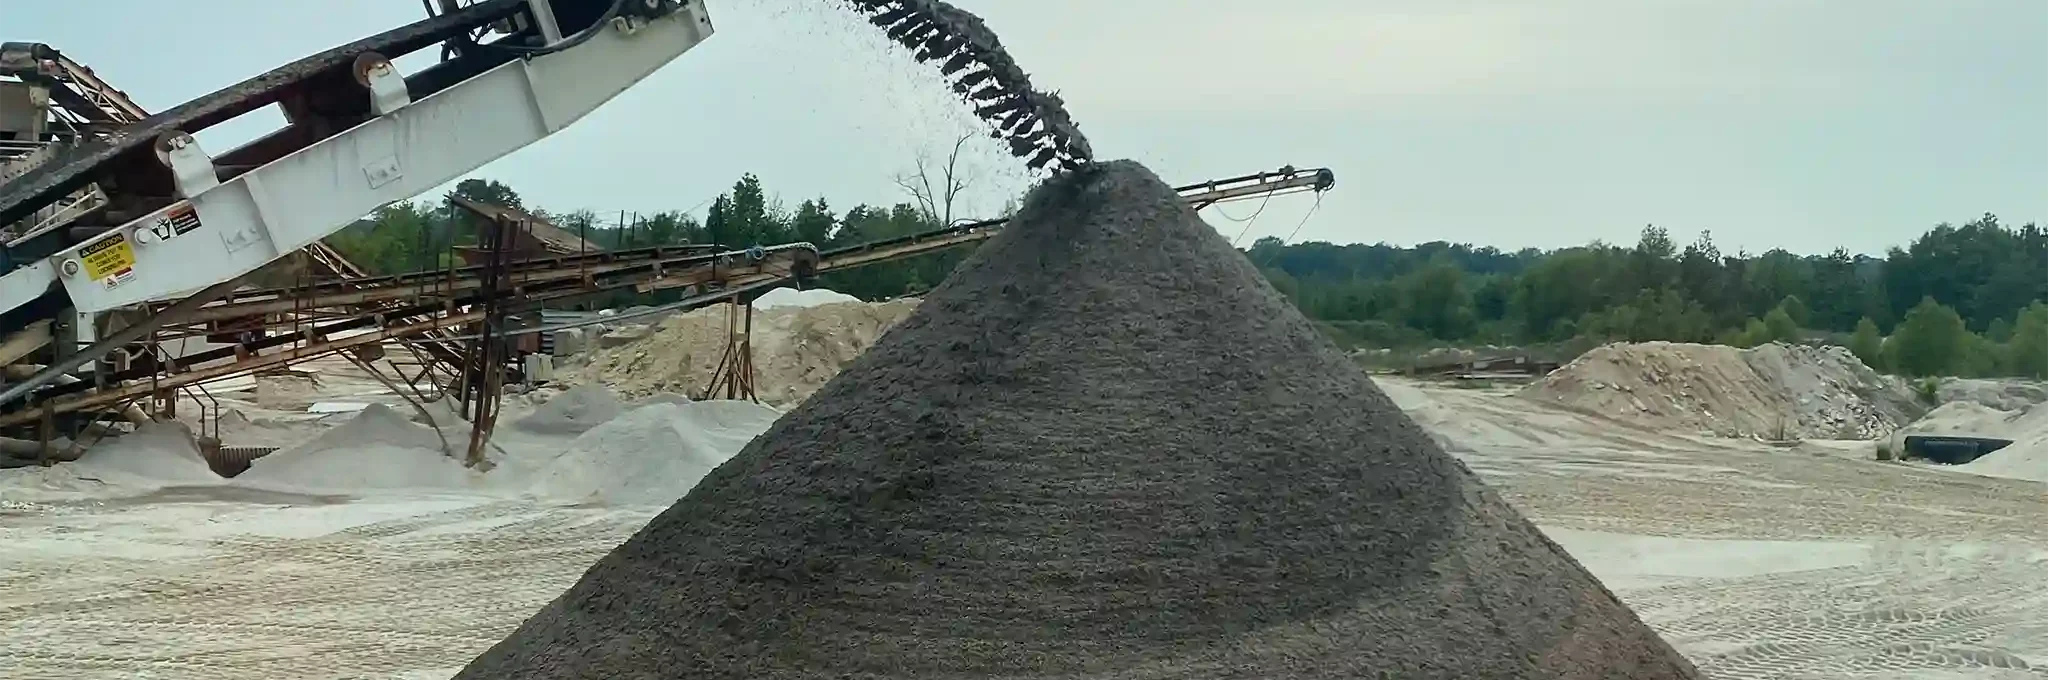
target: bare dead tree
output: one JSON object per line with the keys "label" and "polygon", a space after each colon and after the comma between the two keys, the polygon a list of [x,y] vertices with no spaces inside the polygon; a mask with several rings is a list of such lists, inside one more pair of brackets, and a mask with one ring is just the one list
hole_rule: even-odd
{"label": "bare dead tree", "polygon": [[914,172],[896,175],[894,182],[912,196],[925,219],[941,226],[950,226],[955,223],[954,210],[957,197],[973,184],[975,178],[969,176],[958,166],[965,143],[975,135],[968,132],[956,139],[943,165],[935,167],[926,154],[920,154],[916,159]]}

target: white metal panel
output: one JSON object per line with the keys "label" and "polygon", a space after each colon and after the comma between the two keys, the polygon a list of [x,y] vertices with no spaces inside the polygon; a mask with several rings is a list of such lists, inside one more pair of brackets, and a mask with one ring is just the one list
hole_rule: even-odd
{"label": "white metal panel", "polygon": [[[611,99],[674,58],[661,41],[642,40],[638,31],[625,36],[619,30],[608,30],[590,42],[608,41],[614,44],[601,52],[574,50],[544,59],[530,60],[525,66],[536,86],[536,100],[543,120],[551,133],[566,127],[596,108],[594,104]],[[694,44],[711,35],[711,24],[701,2],[693,2],[682,10],[637,30],[642,31],[681,31],[689,36],[681,39]],[[616,77],[590,78],[582,74],[603,72]]]}
{"label": "white metal panel", "polygon": [[[72,259],[95,242],[116,237],[129,239],[134,253],[133,274],[111,286],[82,275],[61,277],[77,309],[100,311],[142,302],[176,291],[199,288],[247,272],[328,235],[381,206],[418,195],[540,139],[584,115],[706,38],[710,27],[698,4],[629,32],[608,26],[587,42],[564,51],[509,63],[199,193],[190,200],[200,225],[178,234],[156,226],[184,206],[178,204],[50,258],[50,264]],[[169,238],[136,233],[153,229]]]}
{"label": "white metal panel", "polygon": [[44,88],[25,82],[6,81],[0,83],[0,133],[14,133],[13,139],[21,141],[38,141],[43,132],[49,115],[47,92]]}
{"label": "white metal panel", "polygon": [[44,294],[52,283],[57,280],[56,271],[51,261],[45,260],[28,264],[0,276],[0,311],[12,310],[25,304]]}

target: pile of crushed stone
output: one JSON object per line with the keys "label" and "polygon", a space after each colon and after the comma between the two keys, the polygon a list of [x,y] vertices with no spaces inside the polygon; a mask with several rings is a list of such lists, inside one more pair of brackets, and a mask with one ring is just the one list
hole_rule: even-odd
{"label": "pile of crushed stone", "polygon": [[1919,419],[1901,428],[1890,437],[1894,445],[1894,450],[1898,450],[1904,436],[1915,434],[2002,437],[2013,432],[2017,423],[2025,414],[2026,408],[2019,411],[2009,411],[1983,405],[1974,401],[1957,401],[1944,404],[1930,411]]}
{"label": "pile of crushed stone", "polygon": [[1943,404],[1968,402],[2003,411],[2022,411],[2033,405],[2048,402],[2048,383],[2020,378],[1961,378],[1947,377],[1940,380],[1936,393],[1937,399]]}
{"label": "pile of crushed stone", "polygon": [[[918,303],[912,298],[879,303],[841,302],[810,306],[786,305],[755,312],[751,337],[757,397],[772,406],[790,406],[803,401],[874,343],[888,328],[909,315]],[[604,384],[629,399],[664,392],[696,393],[706,388],[726,349],[729,305],[721,304],[666,319],[640,337],[622,345],[595,350],[581,367],[564,372],[566,381]]]}
{"label": "pile of crushed stone", "polygon": [[1735,437],[1872,440],[1882,438],[1927,411],[1904,381],[1875,372],[1842,347],[1770,344],[1747,350],[1727,346],[1661,342],[1611,344],[1594,349],[1521,391],[1521,396],[1656,429],[1690,431],[1714,436]]}
{"label": "pile of crushed stone", "polygon": [[300,444],[253,460],[249,469],[233,478],[234,484],[288,491],[348,493],[372,490],[470,490],[482,487],[481,472],[467,468],[459,458],[465,439],[448,442],[452,447],[444,448],[443,435],[382,404],[371,404],[344,423]]}
{"label": "pile of crushed stone", "polygon": [[0,500],[19,502],[49,502],[126,497],[146,494],[168,487],[222,484],[223,479],[213,472],[196,447],[191,430],[180,422],[159,422],[142,425],[131,433],[98,441],[81,453],[77,460],[48,466],[34,466],[0,470]]}
{"label": "pile of crushed stone", "polygon": [[656,402],[626,412],[589,429],[564,447],[564,452],[533,473],[528,492],[545,498],[622,505],[669,505],[689,491],[709,472],[741,450],[752,439],[768,429],[781,413],[765,406],[744,401]]}
{"label": "pile of crushed stone", "polygon": [[1168,187],[1140,165],[1117,161],[1056,178],[1031,193],[1018,217],[867,354],[590,570],[580,582],[459,673],[458,679],[891,677],[1122,678],[1213,677],[1695,678],[1697,672],[1583,569],[1437,446]]}
{"label": "pile of crushed stone", "polygon": [[513,422],[514,427],[532,433],[546,435],[574,435],[586,432],[621,415],[625,410],[624,405],[614,393],[600,385],[581,385],[556,395],[542,403],[531,412]]}
{"label": "pile of crushed stone", "polygon": [[787,287],[774,289],[754,299],[750,304],[758,311],[782,308],[806,308],[829,304],[861,302],[860,298],[827,289],[815,289],[799,290]]}

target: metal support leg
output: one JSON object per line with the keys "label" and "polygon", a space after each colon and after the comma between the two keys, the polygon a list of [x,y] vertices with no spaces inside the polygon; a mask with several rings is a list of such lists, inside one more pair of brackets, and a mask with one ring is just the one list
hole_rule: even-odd
{"label": "metal support leg", "polygon": [[158,141],[159,159],[171,170],[178,195],[183,198],[190,198],[220,184],[214,163],[203,151],[194,137],[182,132],[168,133]]}
{"label": "metal support leg", "polygon": [[358,82],[367,89],[370,95],[372,112],[379,116],[388,115],[410,104],[411,98],[403,77],[390,61],[375,53],[364,53],[357,58],[354,73]]}
{"label": "metal support leg", "polygon": [[547,45],[553,45],[561,41],[564,37],[558,24],[556,17],[549,0],[528,0],[529,7],[535,19],[537,27]]}

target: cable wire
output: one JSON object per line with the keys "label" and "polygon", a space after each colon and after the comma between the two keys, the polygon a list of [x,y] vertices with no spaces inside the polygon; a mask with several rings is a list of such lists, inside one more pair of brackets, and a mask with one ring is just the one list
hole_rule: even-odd
{"label": "cable wire", "polygon": [[1250,216],[1241,220],[1231,217],[1218,206],[1217,211],[1219,215],[1230,221],[1245,224],[1238,235],[1231,240],[1232,247],[1236,247],[1238,243],[1262,214],[1273,197],[1273,193],[1268,193],[1263,197],[1259,206]]}
{"label": "cable wire", "polygon": [[1290,242],[1299,232],[1310,218],[1314,216],[1319,209],[1324,197],[1324,193],[1318,192],[1316,198],[1309,211],[1306,212],[1293,230],[1289,232],[1288,236],[1281,240],[1283,244]]}
{"label": "cable wire", "polygon": [[[1317,213],[1325,195],[1323,192],[1317,192],[1315,201],[1293,230],[1289,232],[1288,236],[1280,241],[1283,246],[1292,240],[1305,225],[1307,221]],[[1269,255],[1264,262],[1256,264],[1260,267],[1266,267],[1271,265],[1273,260],[1278,255]]]}

